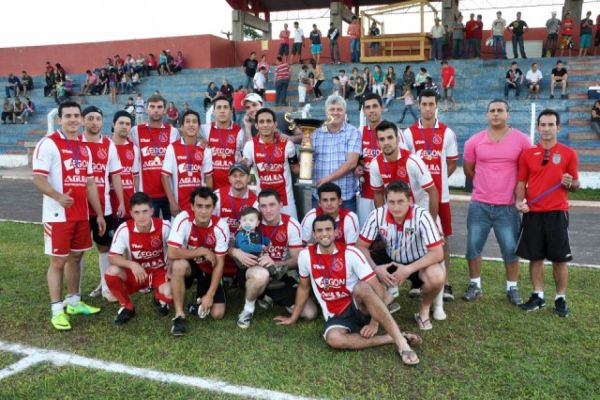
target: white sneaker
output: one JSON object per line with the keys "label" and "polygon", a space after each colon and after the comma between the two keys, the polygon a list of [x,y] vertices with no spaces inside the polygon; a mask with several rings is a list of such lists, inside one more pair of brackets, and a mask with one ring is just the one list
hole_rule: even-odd
{"label": "white sneaker", "polygon": [[238,327],[243,328],[241,329],[246,329],[250,327],[252,316],[253,318],[253,313],[243,310],[239,315],[237,323]]}
{"label": "white sneaker", "polygon": [[439,305],[441,306],[433,306],[433,319],[436,320],[440,321],[442,320],[446,320],[447,316],[443,308],[443,305]]}

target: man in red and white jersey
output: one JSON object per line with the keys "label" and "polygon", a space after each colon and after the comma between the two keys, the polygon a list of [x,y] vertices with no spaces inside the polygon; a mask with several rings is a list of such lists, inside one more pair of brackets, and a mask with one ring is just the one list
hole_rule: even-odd
{"label": "man in red and white jersey", "polygon": [[[415,365],[419,363],[419,359],[408,343],[417,344],[422,340],[416,335],[407,333],[403,334],[383,301],[385,290],[377,279],[375,274],[363,255],[357,248],[335,241],[335,221],[330,215],[322,214],[313,221],[313,235],[317,243],[310,246],[300,252],[298,263],[300,281],[297,291],[294,310],[291,316],[279,316],[274,319],[281,325],[289,325],[295,323],[301,315],[300,311],[310,297],[310,285],[320,305],[326,322],[323,336],[327,344],[334,349],[347,349],[356,350],[388,344],[395,344],[403,362],[408,365]],[[387,335],[377,335],[379,324],[385,329]]]}
{"label": "man in red and white jersey", "polygon": [[[455,133],[448,127],[436,119],[437,103],[437,95],[435,91],[427,89],[420,92],[419,105],[421,119],[408,128],[403,132],[404,140],[408,149],[413,153],[418,155],[428,168],[440,197],[438,213],[441,224],[442,232],[445,238],[449,237],[452,233],[450,198],[448,179],[456,169],[458,157],[458,147]],[[451,285],[447,282],[444,288],[444,300],[453,300],[454,298]],[[444,243],[444,263],[447,272],[450,265],[449,249],[447,241]]]}
{"label": "man in red and white jersey", "polygon": [[411,196],[416,204],[429,210],[435,220],[438,213],[438,193],[433,180],[427,167],[419,157],[400,147],[397,127],[394,123],[387,121],[382,121],[376,129],[379,146],[382,151],[370,164],[371,184],[374,190],[374,200],[376,208],[384,205],[384,189],[390,183],[397,180],[405,181],[411,187]]}
{"label": "man in red and white jersey", "polygon": [[201,133],[203,138],[208,141],[208,145],[212,151],[213,167],[213,176],[214,188],[220,188],[229,184],[228,173],[229,167],[241,158],[244,142],[244,132],[238,124],[232,122],[232,112],[231,105],[226,97],[218,96],[212,102],[215,121],[209,125],[202,125],[202,129]]}
{"label": "man in red and white jersey", "polygon": [[[125,214],[125,208],[121,177],[122,168],[115,145],[108,137],[101,134],[103,122],[103,113],[97,106],[88,106],[82,112],[84,123],[84,131],[80,139],[91,151],[93,171],[96,185],[106,224],[106,229],[103,235],[99,235],[97,226],[95,222],[95,213],[91,209],[89,221],[93,239],[97,246],[99,257],[100,282],[90,294],[91,297],[103,296],[107,300],[113,302],[117,300],[110,293],[104,279],[104,275],[109,267],[108,254],[116,226],[113,218],[118,218]],[[118,202],[114,217],[109,193],[110,188],[109,180],[114,188]],[[81,263],[82,270],[80,278],[82,281],[83,273],[83,262]]]}
{"label": "man in red and white jersey", "polygon": [[153,217],[152,202],[150,196],[143,192],[137,192],[130,198],[130,204],[132,219],[121,224],[116,230],[110,250],[109,259],[111,265],[107,271],[105,277],[109,290],[117,299],[121,306],[114,321],[118,325],[123,325],[135,316],[135,308],[129,296],[131,294],[147,288],[153,289],[155,304],[159,312],[165,316],[168,312],[168,305],[172,303],[172,296],[170,287],[167,277],[166,244],[171,228],[170,223],[159,218]]}
{"label": "man in red and white jersey", "polygon": [[140,190],[151,196],[153,203],[154,216],[158,217],[162,214],[162,218],[169,221],[171,218],[170,206],[162,185],[161,177],[162,167],[168,145],[181,138],[178,131],[175,127],[163,123],[163,118],[166,106],[166,101],[160,94],[154,94],[148,98],[147,105],[148,123],[143,124],[133,127],[130,136],[132,141],[140,150]]}
{"label": "man in red and white jersey", "polygon": [[[255,309],[256,300],[264,294],[262,301],[268,303],[272,302],[284,306],[290,311],[294,303],[297,281],[287,274],[280,279],[284,286],[276,289],[267,289],[270,279],[269,266],[281,271],[296,269],[298,254],[302,248],[301,231],[300,225],[296,219],[281,212],[282,206],[279,192],[273,189],[264,189],[258,196],[259,208],[263,219],[258,229],[263,236],[269,239],[270,243],[260,257],[245,252],[240,249],[235,249],[230,254],[248,269],[239,269],[238,280],[240,287],[245,287],[245,305],[238,318],[238,326],[243,329],[247,329],[250,325]],[[314,319],[317,314],[316,306],[310,301],[304,307],[300,315],[307,319]]]}
{"label": "man in red and white jersey", "polygon": [[162,185],[169,201],[171,216],[175,217],[182,210],[188,210],[190,206],[190,193],[199,186],[213,187],[213,178],[212,151],[203,143],[198,143],[198,135],[200,127],[200,116],[196,111],[188,110],[183,115],[182,138],[170,144],[167,148],[162,168]]}
{"label": "man in red and white jersey", "polygon": [[256,125],[259,131],[259,135],[255,136],[252,140],[246,143],[243,150],[243,162],[250,166],[255,165],[257,188],[258,193],[265,189],[275,189],[280,195],[284,213],[297,219],[297,214],[292,183],[292,173],[299,174],[299,164],[294,144],[289,140],[285,140],[275,131],[276,123],[276,117],[274,112],[266,107],[256,112]]}
{"label": "man in red and white jersey", "polygon": [[[218,199],[213,214],[226,220],[229,227],[230,239],[234,239],[236,233],[239,227],[241,211],[247,207],[251,207],[258,208],[257,195],[248,188],[250,171],[243,163],[236,163],[229,167],[229,185],[218,188],[214,192]],[[238,270],[237,266],[231,256],[225,258],[224,276],[232,277],[236,276]],[[234,251],[234,247],[230,245],[230,252]]]}
{"label": "man in red and white jersey", "polygon": [[217,199],[215,194],[207,187],[199,187],[190,193],[191,209],[182,211],[174,220],[173,229],[168,241],[169,251],[169,258],[172,262],[171,271],[171,285],[173,292],[175,315],[171,332],[176,336],[184,335],[186,331],[184,305],[185,289],[191,287],[194,281],[197,280],[196,304],[188,305],[188,311],[203,318],[209,314],[215,319],[222,319],[224,315],[226,298],[224,289],[221,281],[223,274],[224,262],[229,246],[229,230],[226,220],[212,215]]}
{"label": "man in red and white jersey", "polygon": [[[52,313],[51,323],[56,330],[71,330],[69,315],[83,314],[87,315],[99,312],[99,308],[92,307],[82,302],[79,289],[80,261],[84,251],[91,249],[92,245],[90,231],[88,201],[95,211],[99,234],[103,235],[106,229],[106,225],[93,174],[91,153],[88,147],[78,139],[78,131],[82,125],[81,108],[77,102],[67,101],[60,104],[58,108],[61,129],[43,138],[36,146],[33,157],[33,183],[43,195],[43,211],[45,254],[50,256],[50,264],[47,276]],[[67,282],[66,313],[61,299],[63,274]]]}
{"label": "man in red and white jersey", "polygon": [[[432,303],[442,290],[445,280],[445,271],[441,263],[443,259],[443,241],[435,221],[427,210],[417,205],[412,205],[410,198],[411,190],[406,182],[396,180],[388,185],[385,190],[386,198],[385,206],[375,209],[371,214],[362,229],[357,246],[363,253],[383,284],[389,287],[400,286],[405,280],[410,280],[415,287],[423,286],[422,297],[419,312],[413,316],[421,330],[429,330],[433,328],[429,316]],[[386,254],[375,261],[369,248],[378,235],[385,244]]]}
{"label": "man in red and white jersey", "polygon": [[[119,110],[114,114],[112,130],[113,132],[112,140],[116,148],[123,169],[121,173],[121,180],[123,192],[123,200],[125,208],[125,214],[119,219],[121,222],[131,219],[129,202],[133,194],[139,190],[140,154],[138,147],[128,139],[133,120],[131,114],[124,110]],[[118,200],[115,191],[111,184],[110,199],[112,209],[118,209]]]}
{"label": "man in red and white jersey", "polygon": [[358,239],[359,231],[358,217],[355,213],[342,207],[341,189],[335,183],[329,182],[318,187],[319,207],[311,209],[305,216],[301,223],[303,244],[314,243],[312,227],[314,221],[317,216],[325,214],[333,216],[336,226],[336,241],[342,243],[349,245],[354,245]]}

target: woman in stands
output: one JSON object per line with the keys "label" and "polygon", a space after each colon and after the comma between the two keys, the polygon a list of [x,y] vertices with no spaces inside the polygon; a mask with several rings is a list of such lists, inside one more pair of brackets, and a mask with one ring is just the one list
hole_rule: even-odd
{"label": "woman in stands", "polygon": [[172,101],[168,103],[168,106],[165,113],[166,114],[168,123],[174,127],[178,127],[179,117],[179,112],[175,105]]}
{"label": "woman in stands", "polygon": [[204,107],[205,111],[206,111],[212,102],[214,98],[216,98],[220,93],[215,83],[211,81],[208,86],[207,89],[206,95],[204,99]]}

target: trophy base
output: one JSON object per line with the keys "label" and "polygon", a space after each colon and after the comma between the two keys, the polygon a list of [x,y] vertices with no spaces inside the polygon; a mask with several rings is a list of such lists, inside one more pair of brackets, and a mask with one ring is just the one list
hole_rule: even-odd
{"label": "trophy base", "polygon": [[307,186],[312,187],[313,185],[313,181],[310,179],[298,179],[296,183],[297,185],[302,186]]}

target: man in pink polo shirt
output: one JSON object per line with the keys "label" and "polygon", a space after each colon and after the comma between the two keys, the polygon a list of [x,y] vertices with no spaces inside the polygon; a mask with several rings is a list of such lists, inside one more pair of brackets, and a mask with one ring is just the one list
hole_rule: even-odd
{"label": "man in pink polo shirt", "polygon": [[463,168],[466,176],[472,179],[474,188],[467,218],[467,248],[466,257],[468,261],[470,280],[467,290],[463,296],[464,300],[471,301],[482,296],[481,281],[481,254],[489,233],[492,228],[498,241],[505,266],[507,278],[506,291],[508,300],[516,306],[522,303],[517,286],[519,270],[519,259],[515,253],[520,225],[520,217],[514,206],[515,200],[515,189],[517,184],[518,162],[521,152],[531,147],[531,142],[525,134],[508,125],[509,109],[508,104],[503,100],[493,100],[489,103],[487,114],[488,128],[474,135],[465,143]]}

